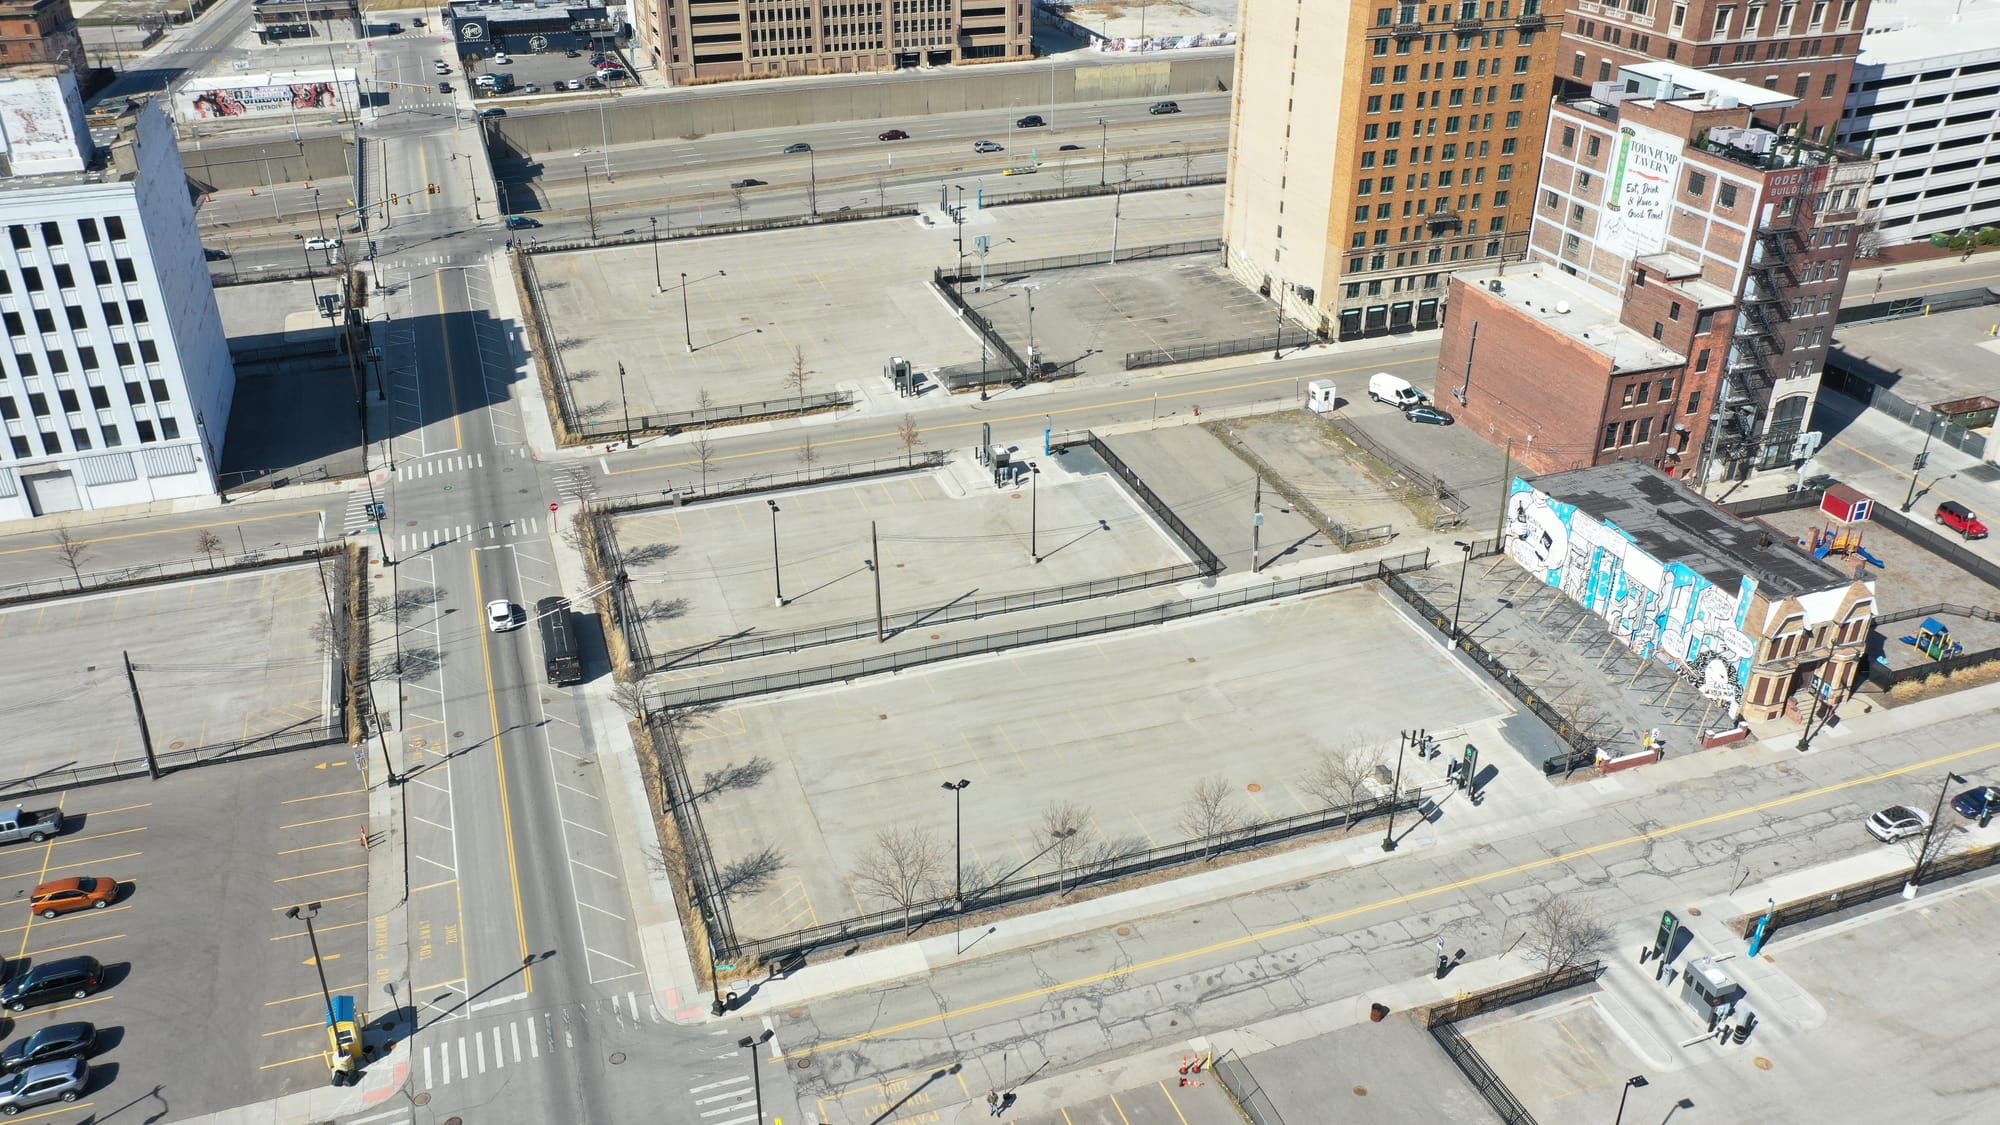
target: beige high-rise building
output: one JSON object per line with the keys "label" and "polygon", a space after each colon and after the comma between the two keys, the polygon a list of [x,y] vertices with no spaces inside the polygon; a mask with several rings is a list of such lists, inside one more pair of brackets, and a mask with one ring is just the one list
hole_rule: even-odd
{"label": "beige high-rise building", "polygon": [[645,0],[633,6],[634,21],[643,48],[659,71],[675,85],[720,78],[866,72],[943,65],[972,60],[1030,58],[1033,54],[1031,0]]}
{"label": "beige high-rise building", "polygon": [[1244,281],[1277,298],[1306,326],[1345,339],[1436,327],[1450,271],[1524,253],[1543,135],[1547,124],[1564,0],[1461,0],[1451,3],[1330,3],[1317,0],[1242,0],[1224,234],[1230,266]]}

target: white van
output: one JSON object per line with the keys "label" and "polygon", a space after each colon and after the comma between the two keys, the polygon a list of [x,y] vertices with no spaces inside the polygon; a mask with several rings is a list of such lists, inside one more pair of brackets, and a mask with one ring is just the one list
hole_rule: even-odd
{"label": "white van", "polygon": [[1368,392],[1371,399],[1403,409],[1426,404],[1429,398],[1413,387],[1408,381],[1385,372],[1378,372],[1369,377]]}

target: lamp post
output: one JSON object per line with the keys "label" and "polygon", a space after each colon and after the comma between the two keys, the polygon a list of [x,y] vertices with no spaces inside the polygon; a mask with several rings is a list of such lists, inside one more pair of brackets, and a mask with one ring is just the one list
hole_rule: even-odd
{"label": "lamp post", "polygon": [[590,237],[593,244],[597,241],[598,233],[597,222],[595,218],[594,205],[590,176],[590,166],[586,163],[583,168],[586,190],[586,198]]}
{"label": "lamp post", "polygon": [[1814,682],[1810,685],[1812,694],[1809,709],[1796,749],[1800,752],[1808,752],[1813,732],[1813,726],[1820,708],[1823,692],[1818,676],[1814,676]]}
{"label": "lamp post", "polygon": [[633,445],[633,429],[629,409],[629,399],[626,392],[625,369],[621,361],[618,366],[620,394],[624,420],[625,436],[628,449]]}
{"label": "lamp post", "polygon": [[1926,467],[1928,458],[1928,449],[1935,431],[1936,416],[1933,416],[1927,424],[1925,441],[1919,453],[1914,456],[1912,467],[1912,478],[1905,500],[1899,510],[1906,513],[1913,507],[1919,484],[1921,471]]}
{"label": "lamp post", "polygon": [[864,560],[871,573],[873,580],[878,643],[886,643],[886,633],[883,609],[879,544],[876,521],[871,521],[871,557]]}
{"label": "lamp post", "polygon": [[683,300],[684,328],[686,347],[688,354],[693,354],[695,350],[691,336],[691,322],[689,316],[687,291],[688,275],[684,271],[680,275]]}
{"label": "lamp post", "polygon": [[956,782],[943,782],[941,788],[954,792],[954,901],[955,909],[962,911],[963,907],[962,869],[962,791],[970,785],[970,780],[962,779]]}
{"label": "lamp post", "polygon": [[1466,541],[1454,541],[1454,545],[1462,550],[1463,556],[1457,591],[1455,598],[1451,626],[1451,638],[1455,643],[1459,635],[1459,617],[1466,574],[1473,549],[1473,543]]}
{"label": "lamp post", "polygon": [[1282,340],[1285,317],[1284,300],[1287,283],[1281,280],[1277,284],[1276,299],[1277,307],[1273,359],[1282,359]]}
{"label": "lamp post", "polygon": [[317,944],[313,921],[322,904],[316,901],[307,904],[302,908],[294,905],[286,910],[285,915],[288,919],[304,921],[313,955],[313,962],[318,974],[330,1027],[332,1022],[333,1008],[330,992],[325,975],[323,963]]}
{"label": "lamp post", "polygon": [[1635,1075],[1627,1080],[1622,1091],[1617,1115],[1614,1121],[1614,1125],[1622,1125],[1622,1114],[1627,1098],[1631,1089],[1644,1087],[1649,1084],[1643,1075]]}
{"label": "lamp post", "polygon": [[776,606],[782,608],[787,604],[782,592],[782,583],[779,556],[778,515],[780,510],[775,500],[767,500],[772,520],[773,567],[774,591]]}
{"label": "lamp post", "polygon": [[964,274],[963,264],[964,260],[963,229],[964,222],[963,191],[963,185],[954,185],[958,193],[958,204],[954,214],[954,222],[956,234],[958,263],[957,276],[962,279]]}
{"label": "lamp post", "polygon": [[808,194],[810,215],[817,217],[816,197],[816,152],[809,146],[806,153],[809,158],[809,190]]}
{"label": "lamp post", "polygon": [[1108,151],[1106,147],[1107,131],[1105,118],[1099,118],[1098,123],[1100,127],[1100,187],[1106,186],[1106,163],[1108,156]]}
{"label": "lamp post", "polygon": [[1411,740],[1411,733],[1406,731],[1400,734],[1398,761],[1390,799],[1388,822],[1382,846],[1383,852],[1393,852],[1397,846],[1394,835],[1395,805],[1400,793],[1400,776],[1403,765],[1405,751]]}
{"label": "lamp post", "polygon": [[1948,772],[1941,786],[1939,795],[1931,818],[1925,830],[1911,875],[1903,891],[1903,898],[1913,898],[1918,890],[1935,830],[1949,787],[1955,783],[1963,784],[1967,779],[1963,776]]}
{"label": "lamp post", "polygon": [[1038,485],[1039,469],[1037,463],[1029,461],[1028,466],[1031,483],[1031,557],[1034,564],[1039,564],[1040,558],[1038,547]]}
{"label": "lamp post", "polygon": [[758,1123],[762,1123],[765,1119],[761,1099],[761,1073],[756,1049],[773,1037],[775,1031],[767,1028],[757,1037],[743,1037],[738,1040],[738,1046],[750,1050],[750,1064]]}
{"label": "lamp post", "polygon": [[657,240],[657,217],[649,217],[648,219],[656,279],[656,294],[663,291],[663,286]]}

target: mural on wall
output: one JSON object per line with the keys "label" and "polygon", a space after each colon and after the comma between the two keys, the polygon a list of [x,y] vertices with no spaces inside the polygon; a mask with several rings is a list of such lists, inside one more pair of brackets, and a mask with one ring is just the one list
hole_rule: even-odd
{"label": "mural on wall", "polygon": [[1677,669],[1707,697],[1738,707],[1754,653],[1754,644],[1742,628],[1754,584],[1746,577],[1738,591],[1725,591],[1679,562],[1657,560],[1638,548],[1624,531],[1540,492],[1525,480],[1514,478],[1508,503],[1505,545],[1508,555],[1531,574],[1603,618],[1611,634],[1642,657],[1659,660]]}

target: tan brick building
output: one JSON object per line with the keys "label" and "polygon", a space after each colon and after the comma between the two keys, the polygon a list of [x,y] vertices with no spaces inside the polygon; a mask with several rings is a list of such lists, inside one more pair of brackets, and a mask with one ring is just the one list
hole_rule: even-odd
{"label": "tan brick building", "polygon": [[1224,231],[1229,267],[1247,284],[1283,302],[1290,315],[1321,333],[1349,338],[1436,327],[1450,271],[1523,253],[1540,145],[1549,108],[1564,0],[1463,0],[1453,3],[1321,3],[1304,0],[1244,0],[1240,14]]}
{"label": "tan brick building", "polygon": [[1518,455],[1537,472],[1638,459],[1676,476],[1732,477],[1794,463],[1812,452],[1806,431],[1872,177],[1872,160],[1752,126],[1753,117],[1782,115],[1791,98],[1674,64],[1648,61],[1621,68],[1619,82],[1600,85],[1600,98],[1570,98],[1553,108],[1546,142],[1526,265],[1476,271],[1456,278],[1439,361],[1439,393],[1458,396],[1461,419],[1497,441],[1514,441]]}
{"label": "tan brick building", "polygon": [[1032,0],[645,0],[631,8],[642,51],[673,85],[718,78],[869,72],[951,64],[971,60],[1032,58]]}

